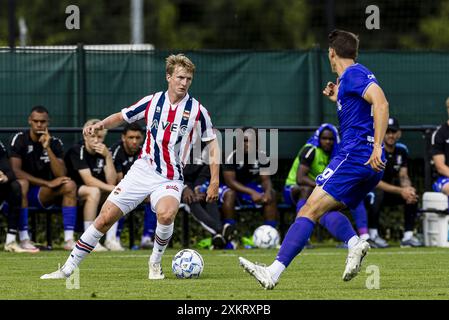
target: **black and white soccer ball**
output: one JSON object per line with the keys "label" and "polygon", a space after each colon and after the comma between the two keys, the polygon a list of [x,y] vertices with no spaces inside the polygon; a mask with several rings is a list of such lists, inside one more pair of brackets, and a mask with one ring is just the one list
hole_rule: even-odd
{"label": "black and white soccer ball", "polygon": [[271,226],[267,225],[264,225],[260,226],[254,231],[253,238],[254,245],[259,248],[267,249],[276,248],[280,243],[280,238],[279,234],[277,230]]}
{"label": "black and white soccer ball", "polygon": [[202,257],[197,251],[190,249],[183,249],[176,254],[173,258],[172,263],[172,270],[176,277],[181,279],[185,279],[198,278],[203,271],[204,267],[204,262]]}

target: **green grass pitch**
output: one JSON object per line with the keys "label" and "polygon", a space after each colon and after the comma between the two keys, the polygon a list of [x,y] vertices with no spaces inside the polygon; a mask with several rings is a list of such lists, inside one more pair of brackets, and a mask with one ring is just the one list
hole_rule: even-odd
{"label": "green grass pitch", "polygon": [[[178,250],[168,249],[163,259],[163,268],[167,278],[159,281],[151,281],[147,279],[147,260],[150,251],[137,251],[93,253],[84,261],[80,268],[79,289],[67,289],[65,280],[39,280],[40,275],[53,271],[58,267],[58,263],[64,263],[68,253],[57,250],[30,255],[0,252],[0,299],[96,299],[213,300],[275,300],[310,299],[449,299],[449,249],[440,248],[380,249],[371,249],[365,260],[360,274],[350,282],[343,282],[341,278],[344,267],[347,250],[326,247],[305,250],[292,263],[275,289],[271,291],[264,291],[256,281],[242,270],[238,263],[238,256],[243,256],[251,260],[269,264],[275,256],[278,250],[263,250],[259,249],[228,251],[218,251],[198,250],[205,260],[205,269],[200,279],[176,279],[171,270],[171,259]],[[369,266],[377,267],[379,289],[368,289],[367,284],[375,285],[374,274],[366,271]]]}

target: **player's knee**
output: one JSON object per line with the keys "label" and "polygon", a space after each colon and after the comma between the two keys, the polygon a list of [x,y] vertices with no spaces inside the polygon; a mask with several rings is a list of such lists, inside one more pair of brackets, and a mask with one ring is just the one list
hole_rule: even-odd
{"label": "player's knee", "polygon": [[223,202],[227,204],[233,205],[235,203],[236,197],[236,192],[234,190],[230,189],[228,189],[223,196]]}
{"label": "player's knee", "polygon": [[178,211],[173,208],[160,208],[157,212],[157,218],[158,222],[162,224],[167,225],[171,224],[173,222],[177,212]]}
{"label": "player's knee", "polygon": [[307,201],[306,203],[299,211],[297,216],[300,217],[306,217],[312,220],[313,221],[318,221],[320,217],[320,214],[315,210],[313,208]]}
{"label": "player's knee", "polygon": [[72,180],[70,180],[62,185],[61,187],[61,191],[65,197],[66,196],[76,197],[76,190],[77,188],[76,183]]}
{"label": "player's knee", "polygon": [[99,202],[99,201],[101,197],[101,190],[97,187],[89,187],[88,192],[87,199],[91,201]]}

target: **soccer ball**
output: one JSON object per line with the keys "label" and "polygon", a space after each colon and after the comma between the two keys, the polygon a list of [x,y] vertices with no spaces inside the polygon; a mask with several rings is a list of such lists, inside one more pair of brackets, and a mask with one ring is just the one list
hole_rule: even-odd
{"label": "soccer ball", "polygon": [[280,239],[279,234],[277,230],[271,226],[267,225],[262,225],[255,230],[253,236],[253,241],[255,246],[259,248],[269,249],[270,248],[275,248],[279,245],[280,241]]}
{"label": "soccer ball", "polygon": [[204,262],[202,257],[197,251],[190,249],[183,249],[176,254],[173,258],[172,263],[172,270],[176,277],[183,279],[198,278],[201,274],[203,270],[204,266]]}

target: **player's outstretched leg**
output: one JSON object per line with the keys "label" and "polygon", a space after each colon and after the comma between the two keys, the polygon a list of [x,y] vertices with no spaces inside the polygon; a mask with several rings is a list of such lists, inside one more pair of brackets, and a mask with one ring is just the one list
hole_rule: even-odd
{"label": "player's outstretched leg", "polygon": [[75,247],[71,252],[65,264],[60,269],[48,274],[44,274],[40,279],[63,279],[68,278],[81,263],[84,259],[95,247],[104,234],[122,215],[121,210],[114,204],[108,200],[107,200],[103,206],[99,215],[93,224],[89,226],[76,243]]}

